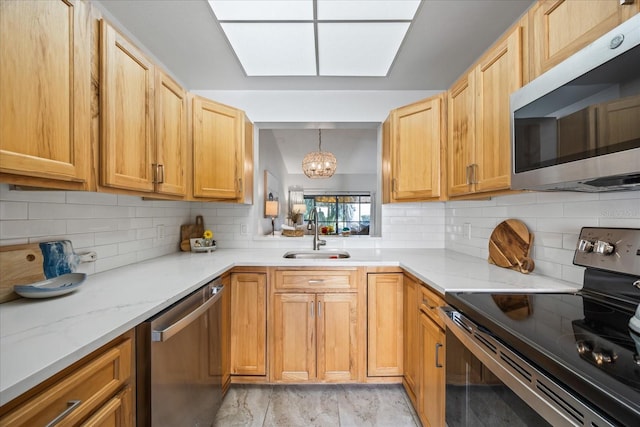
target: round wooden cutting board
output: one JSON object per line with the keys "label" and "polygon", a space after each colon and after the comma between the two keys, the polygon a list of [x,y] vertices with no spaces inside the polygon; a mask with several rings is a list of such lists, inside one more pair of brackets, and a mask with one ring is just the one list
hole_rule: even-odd
{"label": "round wooden cutting board", "polygon": [[489,240],[489,262],[501,267],[514,269],[526,274],[534,270],[535,265],[533,261],[529,256],[531,248],[533,244],[533,234],[529,232],[527,226],[521,221],[514,219],[507,219],[499,224],[493,231]]}

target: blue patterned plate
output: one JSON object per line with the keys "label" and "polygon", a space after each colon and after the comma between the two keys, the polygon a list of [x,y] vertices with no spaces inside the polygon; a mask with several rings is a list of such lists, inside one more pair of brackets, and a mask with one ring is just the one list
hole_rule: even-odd
{"label": "blue patterned plate", "polygon": [[86,278],[86,273],[69,273],[39,282],[28,285],[18,285],[14,286],[14,290],[17,294],[26,298],[48,298],[66,294],[71,292],[78,288],[83,283]]}

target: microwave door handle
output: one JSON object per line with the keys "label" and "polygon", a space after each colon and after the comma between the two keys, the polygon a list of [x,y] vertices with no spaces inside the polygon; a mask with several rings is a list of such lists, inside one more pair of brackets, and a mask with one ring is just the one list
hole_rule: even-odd
{"label": "microwave door handle", "polygon": [[188,326],[196,320],[221,298],[222,293],[225,290],[221,290],[187,315],[162,330],[151,330],[152,342],[165,342]]}

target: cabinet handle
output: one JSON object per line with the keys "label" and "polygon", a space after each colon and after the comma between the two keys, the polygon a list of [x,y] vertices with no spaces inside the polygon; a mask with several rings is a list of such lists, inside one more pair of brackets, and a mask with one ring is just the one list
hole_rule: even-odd
{"label": "cabinet handle", "polygon": [[152,181],[155,185],[157,183],[158,179],[158,170],[157,166],[159,166],[155,163],[152,163],[152,175],[153,173]]}
{"label": "cabinet handle", "polygon": [[67,402],[68,407],[61,413],[55,418],[46,425],[46,427],[52,427],[58,424],[59,423],[79,406],[82,402],[81,400],[71,400]]}
{"label": "cabinet handle", "polygon": [[314,302],[311,302],[310,305],[310,315],[313,319],[314,315]]}
{"label": "cabinet handle", "polygon": [[319,319],[321,316],[321,303],[322,302],[318,301],[318,309],[317,314]]}
{"label": "cabinet handle", "polygon": [[629,5],[634,3],[634,0],[620,0],[620,5]]}
{"label": "cabinet handle", "polygon": [[472,174],[472,184],[478,184],[477,175],[478,175],[477,170],[478,172],[478,164],[475,164],[475,163],[471,165]]}
{"label": "cabinet handle", "polygon": [[323,284],[324,282],[324,280],[322,279],[310,279],[309,281],[308,279],[308,284],[313,285]]}
{"label": "cabinet handle", "polygon": [[439,349],[444,345],[440,343],[436,343],[435,346],[435,367],[437,368],[441,368],[444,366],[440,364],[439,359]]}
{"label": "cabinet handle", "polygon": [[466,168],[466,183],[467,185],[471,185],[472,182],[470,181],[472,180],[471,175],[471,169],[472,165],[467,165]]}
{"label": "cabinet handle", "polygon": [[158,164],[157,167],[157,177],[160,177],[157,179],[157,183],[159,184],[163,184],[164,182],[164,165],[160,164]]}
{"label": "cabinet handle", "polygon": [[397,192],[397,188],[396,190],[397,184],[397,180],[398,179],[394,178],[392,180],[392,192]]}

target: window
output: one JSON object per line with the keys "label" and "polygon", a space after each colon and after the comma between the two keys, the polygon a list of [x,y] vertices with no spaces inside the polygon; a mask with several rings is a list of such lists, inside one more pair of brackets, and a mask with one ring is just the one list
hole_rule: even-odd
{"label": "window", "polygon": [[[323,234],[338,234],[347,228],[352,234],[361,235],[370,235],[371,218],[372,198],[370,194],[353,194],[351,195],[305,195],[304,199],[307,209],[303,220],[308,221],[311,213],[314,207],[318,207],[318,227],[322,230]],[[326,226],[326,230],[322,229]]]}

